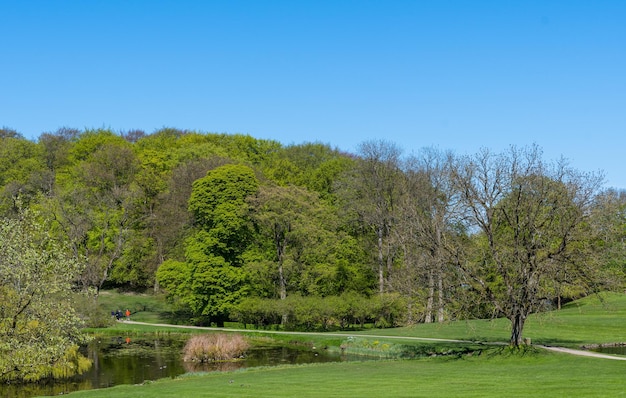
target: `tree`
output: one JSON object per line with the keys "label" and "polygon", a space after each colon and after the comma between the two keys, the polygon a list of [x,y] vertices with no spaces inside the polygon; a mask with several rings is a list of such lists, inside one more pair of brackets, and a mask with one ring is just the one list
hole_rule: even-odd
{"label": "tree", "polygon": [[18,197],[23,202],[28,202],[40,192],[50,185],[47,181],[41,148],[36,144],[23,138],[19,135],[14,136],[6,133],[0,134],[0,212],[4,213],[11,212],[16,215],[18,209]]}
{"label": "tree", "polygon": [[194,222],[193,216],[188,209],[189,201],[195,181],[206,176],[208,171],[228,163],[225,159],[215,158],[191,161],[181,164],[172,171],[167,183],[167,189],[158,196],[153,215],[147,225],[148,229],[147,234],[156,241],[156,264],[162,263],[167,255],[172,258],[180,261],[184,260],[184,241]]}
{"label": "tree", "polygon": [[[185,240],[185,262],[168,262],[168,267],[158,271],[157,275],[159,284],[189,306],[195,315],[208,318],[222,324],[234,306],[246,294],[245,276],[242,267],[243,261],[241,256],[248,246],[252,235],[251,224],[248,218],[248,206],[246,198],[256,192],[258,184],[254,171],[247,166],[228,164],[209,171],[206,176],[194,182],[189,203],[189,210],[193,216],[195,231]],[[172,278],[171,268],[181,270],[180,279]]]}
{"label": "tree", "polygon": [[240,263],[239,255],[247,248],[252,233],[251,226],[248,220],[248,204],[246,199],[258,190],[258,182],[253,170],[247,166],[230,164],[216,168],[208,172],[206,176],[194,182],[189,204],[189,211],[193,214],[195,226],[208,234],[207,238],[211,241],[211,253],[220,256],[230,263]]}
{"label": "tree", "polygon": [[575,281],[580,285],[587,283],[588,288],[593,281],[594,271],[588,260],[591,254],[589,220],[602,179],[597,175],[580,173],[570,168],[563,161],[550,165],[543,161],[538,146],[521,149],[514,148],[497,156],[484,149],[474,157],[464,157],[456,170],[454,181],[467,212],[468,230],[476,232],[478,263],[459,264],[472,288],[489,301],[497,315],[503,315],[511,321],[510,345],[518,346],[523,343],[523,330],[527,316],[542,309],[545,302],[551,299],[550,286],[555,279]]}
{"label": "tree", "polygon": [[22,139],[24,138],[22,134],[11,128],[4,126],[0,128],[0,139],[9,138],[15,138]]}
{"label": "tree", "polygon": [[283,300],[287,297],[287,276],[285,270],[285,261],[287,257],[287,249],[297,242],[300,231],[298,224],[305,215],[304,210],[309,203],[303,199],[306,192],[299,188],[292,186],[287,187],[273,186],[262,186],[256,196],[250,199],[254,210],[253,218],[259,227],[263,236],[267,237],[269,241],[273,243],[274,252],[272,256],[276,264],[276,269],[278,277],[278,297]]}
{"label": "tree", "polygon": [[458,251],[459,218],[458,197],[451,182],[450,176],[454,166],[453,154],[439,152],[433,149],[423,149],[418,156],[412,156],[407,162],[406,171],[406,192],[399,204],[401,214],[396,231],[397,239],[404,249],[403,264],[407,269],[395,276],[394,284],[398,290],[410,296],[420,291],[421,286],[426,285],[426,305],[423,316],[424,322],[429,323],[433,321],[443,322],[445,313],[445,284],[451,285],[455,283],[449,271],[455,262],[455,256]]}
{"label": "tree", "polygon": [[40,135],[38,139],[39,145],[43,147],[45,160],[47,168],[51,171],[55,171],[62,167],[67,165],[68,161],[68,151],[70,150],[72,143],[76,141],[80,134],[80,130],[64,127],[53,133],[46,132]]}
{"label": "tree", "polygon": [[76,345],[83,341],[80,330],[81,322],[70,304],[71,284],[81,271],[83,265],[72,256],[68,248],[51,238],[49,226],[36,219],[34,214],[22,211],[18,219],[0,218],[0,381],[19,380],[31,381],[52,376],[68,376],[86,370],[90,362],[78,354]]}
{"label": "tree", "polygon": [[610,189],[601,194],[597,199],[597,204],[593,214],[593,220],[591,226],[597,234],[597,244],[601,250],[601,254],[600,263],[605,273],[606,286],[615,290],[622,289],[626,283],[626,191],[618,191]]}
{"label": "tree", "polygon": [[139,165],[130,143],[106,130],[86,132],[70,149],[68,157],[74,162],[57,172],[57,183],[54,201],[51,205],[62,235],[68,239],[77,258],[85,258],[87,264],[80,278],[84,288],[95,288],[96,294],[109,279],[113,269],[117,266],[137,221],[135,207],[138,188],[134,181]]}
{"label": "tree", "polygon": [[397,255],[397,247],[391,238],[392,230],[396,227],[397,217],[397,203],[401,194],[402,180],[402,173],[400,167],[400,149],[395,145],[382,141],[372,141],[363,143],[359,147],[360,155],[352,172],[347,174],[339,188],[346,211],[353,214],[364,227],[373,233],[379,286],[379,293],[384,293],[386,283]]}

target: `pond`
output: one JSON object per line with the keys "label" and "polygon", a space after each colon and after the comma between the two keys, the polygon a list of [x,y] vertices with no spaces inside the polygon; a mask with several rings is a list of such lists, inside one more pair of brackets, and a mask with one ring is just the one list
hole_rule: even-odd
{"label": "pond", "polygon": [[11,398],[25,398],[44,395],[59,395],[80,390],[111,387],[122,384],[139,384],[145,381],[163,378],[173,378],[187,372],[219,371],[234,370],[247,367],[268,366],[284,364],[297,364],[323,362],[335,362],[355,359],[322,350],[314,350],[308,347],[284,346],[254,346],[248,352],[246,358],[233,362],[223,362],[204,364],[188,363],[182,362],[182,351],[187,337],[142,339],[130,338],[121,337],[102,337],[94,340],[84,350],[84,354],[94,361],[91,369],[84,374],[67,380],[48,383],[37,383],[13,385],[0,385],[0,397]]}

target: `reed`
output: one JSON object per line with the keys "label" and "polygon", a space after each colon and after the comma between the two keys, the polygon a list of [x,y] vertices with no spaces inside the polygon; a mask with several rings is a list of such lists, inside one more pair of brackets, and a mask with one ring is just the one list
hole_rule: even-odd
{"label": "reed", "polygon": [[249,348],[249,344],[245,337],[239,334],[233,334],[217,333],[215,334],[205,334],[192,336],[187,342],[185,346],[183,359],[187,362],[201,362],[226,361],[241,358]]}

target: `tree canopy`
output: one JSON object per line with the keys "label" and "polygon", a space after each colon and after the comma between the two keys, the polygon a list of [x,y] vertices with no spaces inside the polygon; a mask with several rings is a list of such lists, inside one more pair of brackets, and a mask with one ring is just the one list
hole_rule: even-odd
{"label": "tree canopy", "polygon": [[314,327],[305,307],[316,313],[319,327],[343,327],[352,322],[373,322],[382,326],[443,321],[468,317],[506,317],[512,321],[511,344],[521,344],[524,320],[529,315],[599,289],[620,288],[624,282],[624,194],[603,188],[601,176],[573,170],[563,161],[547,162],[538,147],[513,148],[498,154],[485,149],[466,157],[430,148],[406,157],[395,144],[380,140],[361,143],[356,154],[345,153],[319,142],[291,145],[239,135],[206,133],[166,127],[148,134],[140,130],[118,133],[106,129],[80,130],[65,128],[41,135],[36,143],[7,128],[1,133],[0,190],[0,216],[14,220],[23,206],[52,221],[47,230],[53,242],[67,242],[73,260],[81,264],[70,287],[97,295],[101,288],[148,289],[165,292],[198,323],[221,322],[231,319],[253,319],[254,323],[282,321],[286,327]]}

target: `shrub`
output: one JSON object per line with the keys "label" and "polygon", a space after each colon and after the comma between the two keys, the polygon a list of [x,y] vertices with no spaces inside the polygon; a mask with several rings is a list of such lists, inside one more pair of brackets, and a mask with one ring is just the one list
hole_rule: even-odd
{"label": "shrub", "polygon": [[236,334],[228,334],[220,333],[218,334],[213,334],[197,335],[190,338],[187,342],[184,348],[184,361],[189,362],[200,362],[225,361],[240,358],[246,352],[249,347],[249,343],[242,335]]}

